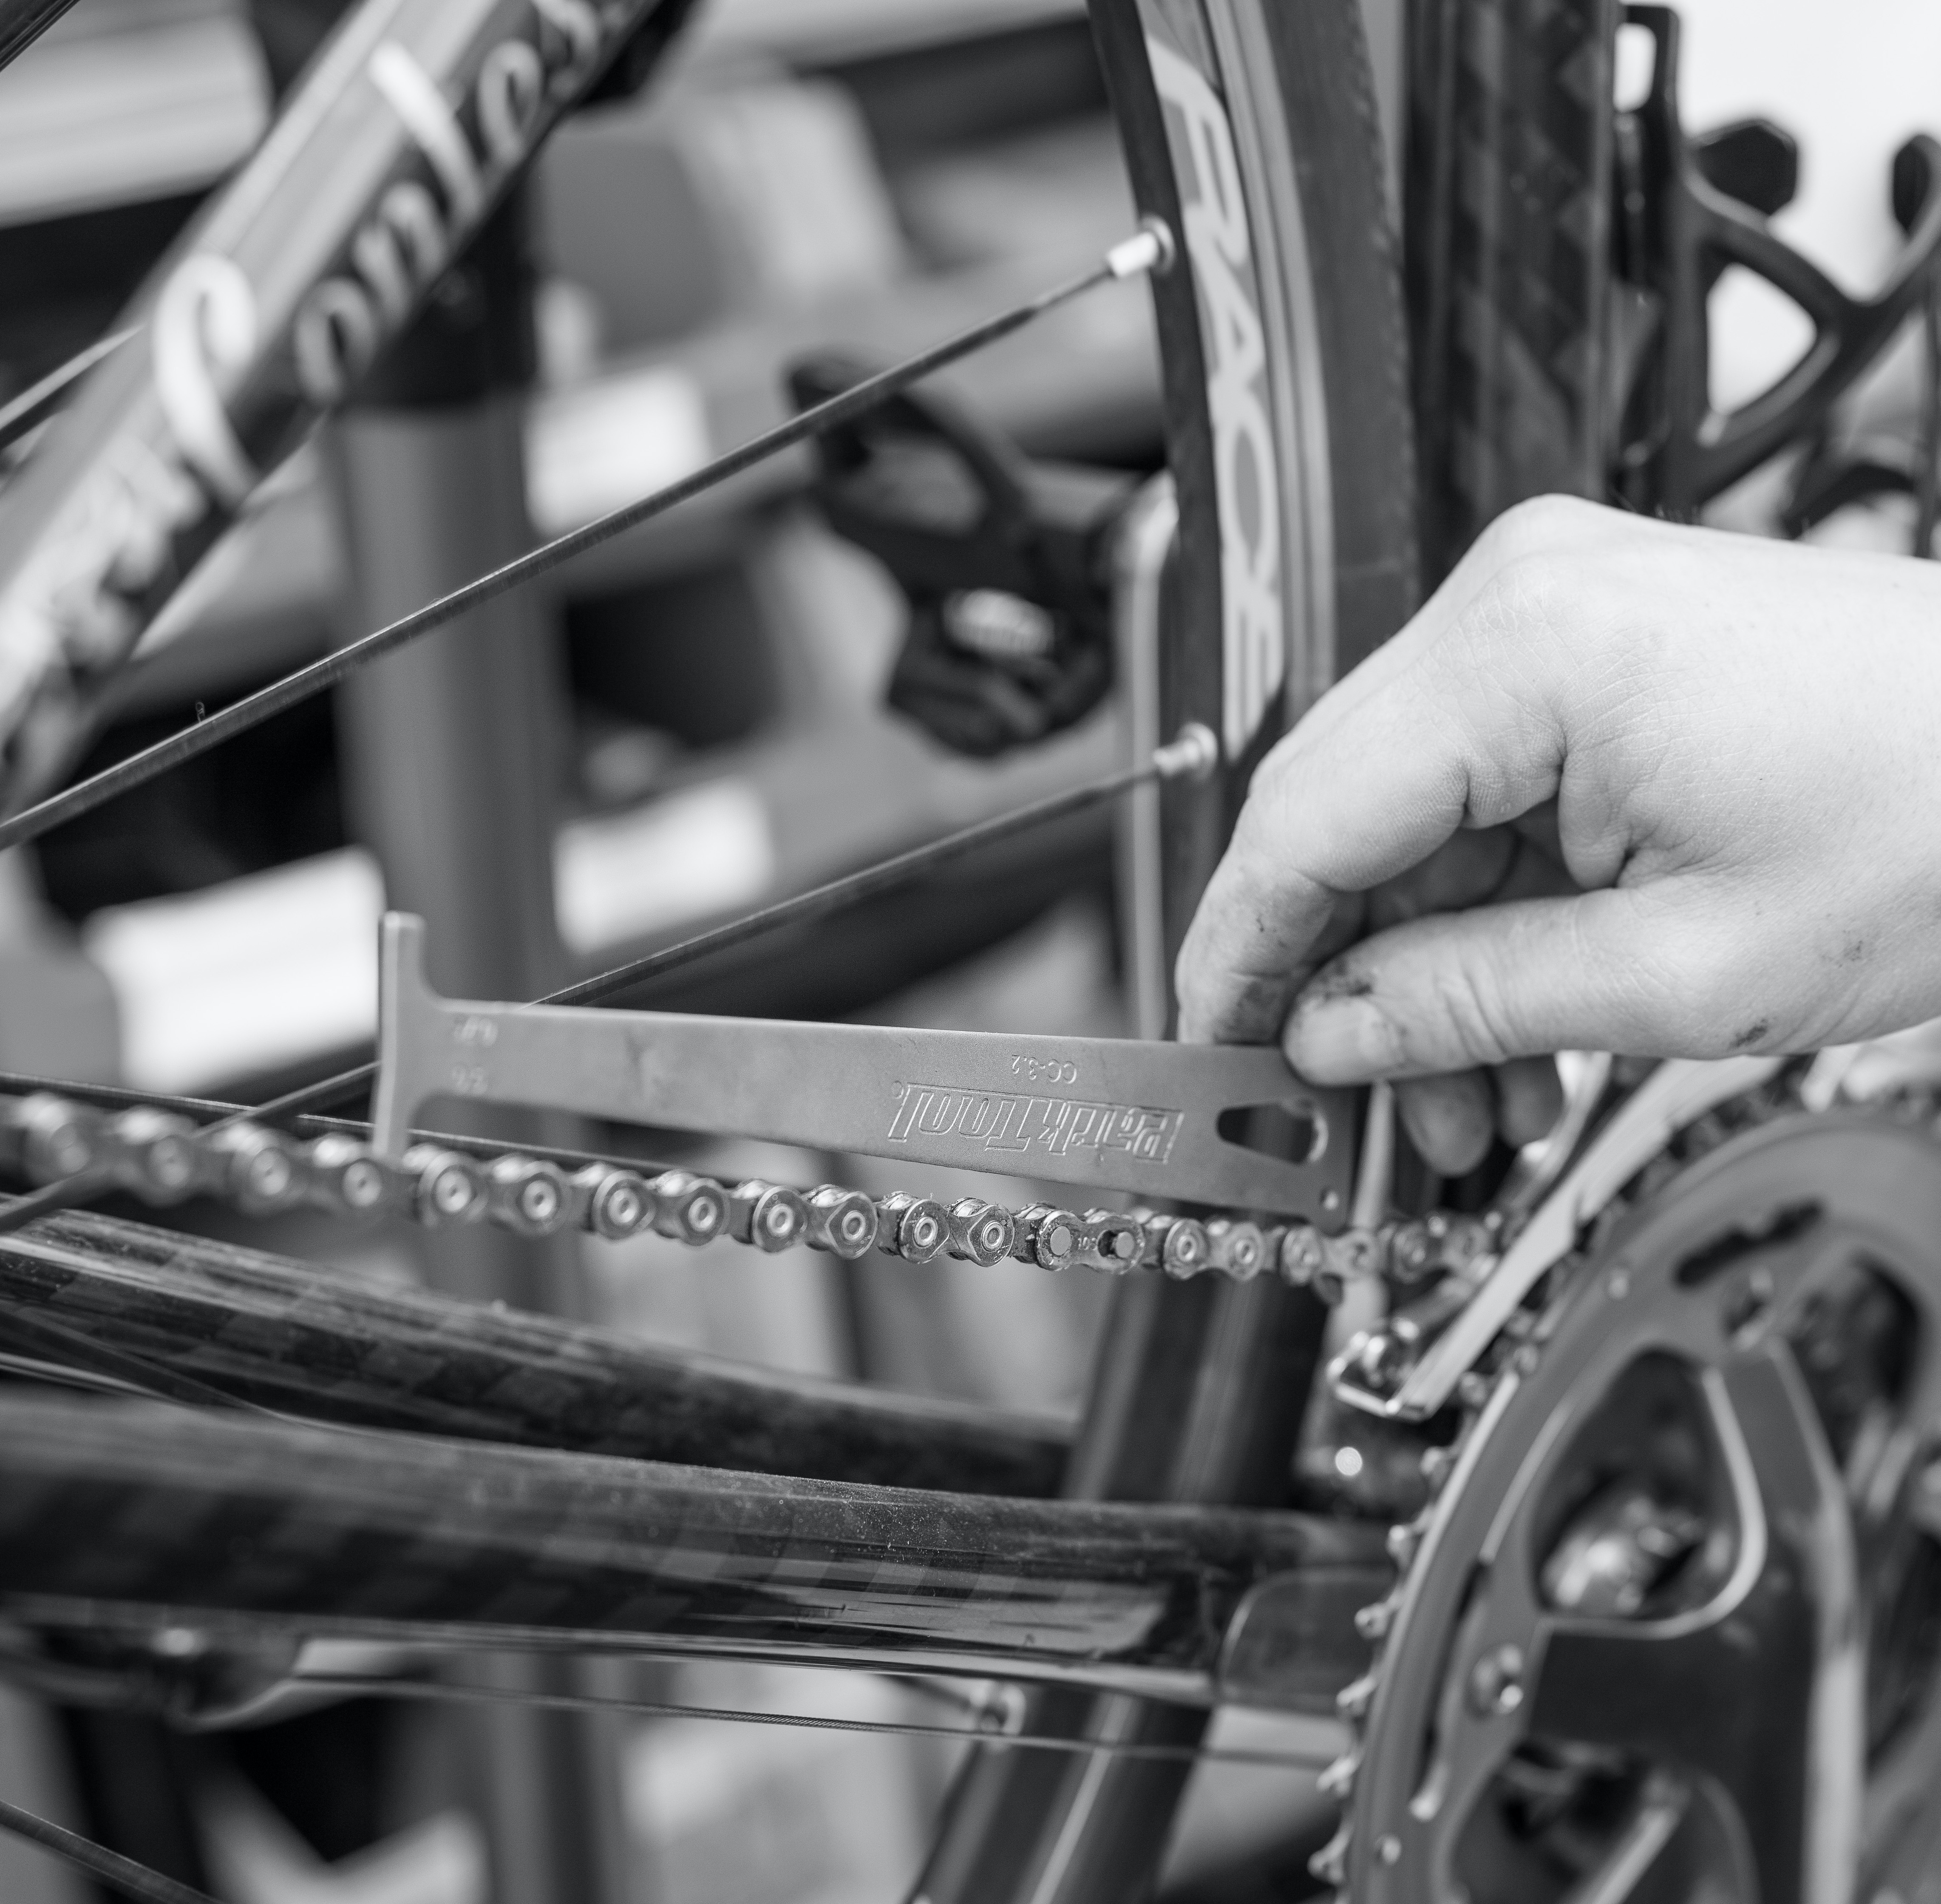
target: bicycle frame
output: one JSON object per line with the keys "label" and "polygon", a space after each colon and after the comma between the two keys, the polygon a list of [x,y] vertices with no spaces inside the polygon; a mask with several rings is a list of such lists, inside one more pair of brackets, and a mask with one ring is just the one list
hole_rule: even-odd
{"label": "bicycle frame", "polygon": [[31,1626],[139,1632],[189,1627],[213,1640],[333,1637],[444,1647],[570,1648],[1008,1677],[1204,1705],[1225,1700],[1322,1714],[1368,1659],[1353,1613],[1391,1584],[1380,1529],[1298,1514],[1213,1508],[1018,1501],[880,1489],[475,1444],[387,1436],[136,1404],[12,1398],[0,1402],[0,1588],[11,1616]]}
{"label": "bicycle frame", "polygon": [[96,695],[197,562],[237,518],[262,478],[296,448],[402,331],[558,122],[637,34],[685,11],[680,0],[368,0],[341,23],[260,148],[180,239],[129,313],[136,335],[102,364],[0,504],[0,736],[16,803],[60,775],[84,739]]}

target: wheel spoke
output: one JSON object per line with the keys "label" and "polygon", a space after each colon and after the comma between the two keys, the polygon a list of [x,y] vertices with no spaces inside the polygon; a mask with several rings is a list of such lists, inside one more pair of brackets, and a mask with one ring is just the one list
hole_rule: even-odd
{"label": "wheel spoke", "polygon": [[784,421],[673,483],[558,537],[96,774],[0,822],[0,850],[26,842],[331,688],[374,661],[653,518],[659,516],[793,447],[853,421],[927,376],[1009,337],[1039,316],[1099,286],[1163,267],[1171,256],[1171,240],[1153,226],[1123,242],[1091,270],[937,344]]}
{"label": "wheel spoke", "polygon": [[[1145,761],[968,827],[543,996],[533,1004],[573,1005],[597,1002],[773,931],[812,921],[912,882],[940,866],[995,843],[1156,783],[1199,778],[1218,759],[1218,743],[1207,729],[1194,726]],[[219,1130],[244,1120],[271,1124],[338,1105],[367,1089],[377,1077],[377,1065],[367,1062],[252,1108],[232,1111],[210,1128]],[[41,1216],[82,1206],[112,1187],[105,1172],[92,1168],[40,1187],[0,1209],[0,1236],[17,1232]]]}

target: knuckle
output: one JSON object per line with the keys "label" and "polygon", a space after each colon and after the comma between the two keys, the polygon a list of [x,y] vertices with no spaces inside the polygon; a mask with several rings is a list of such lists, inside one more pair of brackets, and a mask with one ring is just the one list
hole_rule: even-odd
{"label": "knuckle", "polygon": [[1493,567],[1500,567],[1530,555],[1544,554],[1579,542],[1600,519],[1601,512],[1582,499],[1562,494],[1546,494],[1520,501],[1495,519],[1486,531],[1483,539]]}

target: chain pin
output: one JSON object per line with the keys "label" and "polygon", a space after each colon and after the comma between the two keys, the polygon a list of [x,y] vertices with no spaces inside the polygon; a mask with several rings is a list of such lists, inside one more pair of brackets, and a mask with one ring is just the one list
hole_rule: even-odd
{"label": "chain pin", "polygon": [[565,1175],[557,1166],[545,1160],[510,1154],[494,1159],[486,1172],[487,1212],[493,1222],[521,1234],[535,1237],[553,1234],[565,1227],[571,1218],[571,1201]]}
{"label": "chain pin", "polygon": [[608,1240],[621,1240],[636,1234],[650,1224],[654,1210],[653,1196],[646,1180],[634,1171],[596,1163],[585,1166],[574,1174],[571,1181],[572,1205],[580,1227]]}
{"label": "chain pin", "polygon": [[482,1173],[475,1160],[433,1145],[420,1144],[408,1148],[402,1160],[404,1172],[413,1181],[413,1204],[419,1221],[431,1226],[469,1224],[484,1215],[486,1199]]}
{"label": "chain pin", "polygon": [[1013,1257],[1056,1273],[1070,1266],[1082,1243],[1082,1227],[1078,1218],[1068,1210],[1038,1203],[1019,1213],[1012,1253]]}
{"label": "chain pin", "polygon": [[362,1141],[340,1133],[330,1133],[311,1142],[304,1156],[304,1192],[309,1200],[332,1211],[356,1215],[370,1212],[390,1200],[393,1181],[387,1166]]}
{"label": "chain pin", "polygon": [[866,1254],[876,1242],[879,1220],[875,1204],[865,1194],[833,1185],[822,1185],[811,1193],[808,1199],[809,1216],[806,1239],[810,1247],[846,1260],[856,1260]]}
{"label": "chain pin", "polygon": [[99,1160],[103,1146],[105,1121],[101,1112],[47,1093],[36,1093],[27,1097],[6,1100],[4,1125],[4,1149],[8,1161],[17,1163],[35,1183],[49,1183],[87,1169]]}
{"label": "chain pin", "polygon": [[211,1131],[203,1141],[219,1184],[246,1214],[261,1215],[287,1207],[299,1200],[304,1188],[299,1157],[290,1140],[280,1132],[260,1125],[243,1122]]}
{"label": "chain pin", "polygon": [[1086,1211],[1084,1221],[1087,1234],[1087,1258],[1092,1266],[1114,1274],[1123,1274],[1138,1265],[1145,1246],[1145,1237],[1142,1227],[1136,1217],[1102,1209]]}
{"label": "chain pin", "polygon": [[650,1184],[654,1205],[653,1226],[657,1233],[693,1247],[703,1245],[723,1234],[728,1226],[727,1196],[719,1184],[682,1169],[664,1172]]}
{"label": "chain pin", "polygon": [[1266,1240],[1259,1225],[1244,1219],[1214,1218],[1206,1224],[1212,1266],[1239,1281],[1251,1281],[1268,1261]]}
{"label": "chain pin", "polygon": [[750,1244],[766,1253],[777,1253],[803,1242],[811,1221],[807,1200],[793,1189],[759,1180],[747,1180],[736,1186],[728,1195],[728,1233],[738,1242]]}
{"label": "chain pin", "polygon": [[108,1120],[105,1133],[107,1155],[117,1180],[151,1203],[170,1203],[181,1200],[193,1192],[200,1172],[196,1144],[198,1129],[190,1120],[176,1114],[142,1106],[118,1112]]}
{"label": "chain pin", "polygon": [[1006,1208],[968,1196],[952,1206],[948,1214],[949,1234],[949,1253],[954,1258],[987,1267],[1010,1255],[1015,1239],[1015,1226],[1010,1213]]}
{"label": "chain pin", "polygon": [[876,1246],[882,1252],[915,1263],[928,1262],[943,1253],[949,1242],[949,1214],[940,1203],[899,1191],[882,1198],[877,1206],[879,1220]]}
{"label": "chain pin", "polygon": [[1205,1226],[1195,1218],[1160,1215],[1149,1218],[1145,1226],[1149,1240],[1148,1250],[1164,1274],[1178,1279],[1188,1279],[1207,1269],[1211,1264],[1212,1245]]}

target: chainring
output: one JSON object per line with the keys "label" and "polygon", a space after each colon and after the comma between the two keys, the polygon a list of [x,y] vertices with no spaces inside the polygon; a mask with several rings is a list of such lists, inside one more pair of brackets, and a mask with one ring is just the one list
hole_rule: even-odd
{"label": "chainring", "polygon": [[1420,1522],[1396,1538],[1405,1566],[1374,1673],[1343,1699],[1363,1725],[1336,1863],[1356,1904],[1612,1904],[1733,1899],[1778,1904],[1922,1898],[1941,1878],[1941,1819],[1933,1805],[1941,1746],[1941,1161],[1925,1099],[1885,1110],[1806,1111],[1766,1101],[1690,1162],[1661,1159],[1521,1318],[1453,1442],[1424,1465],[1440,1486]]}

